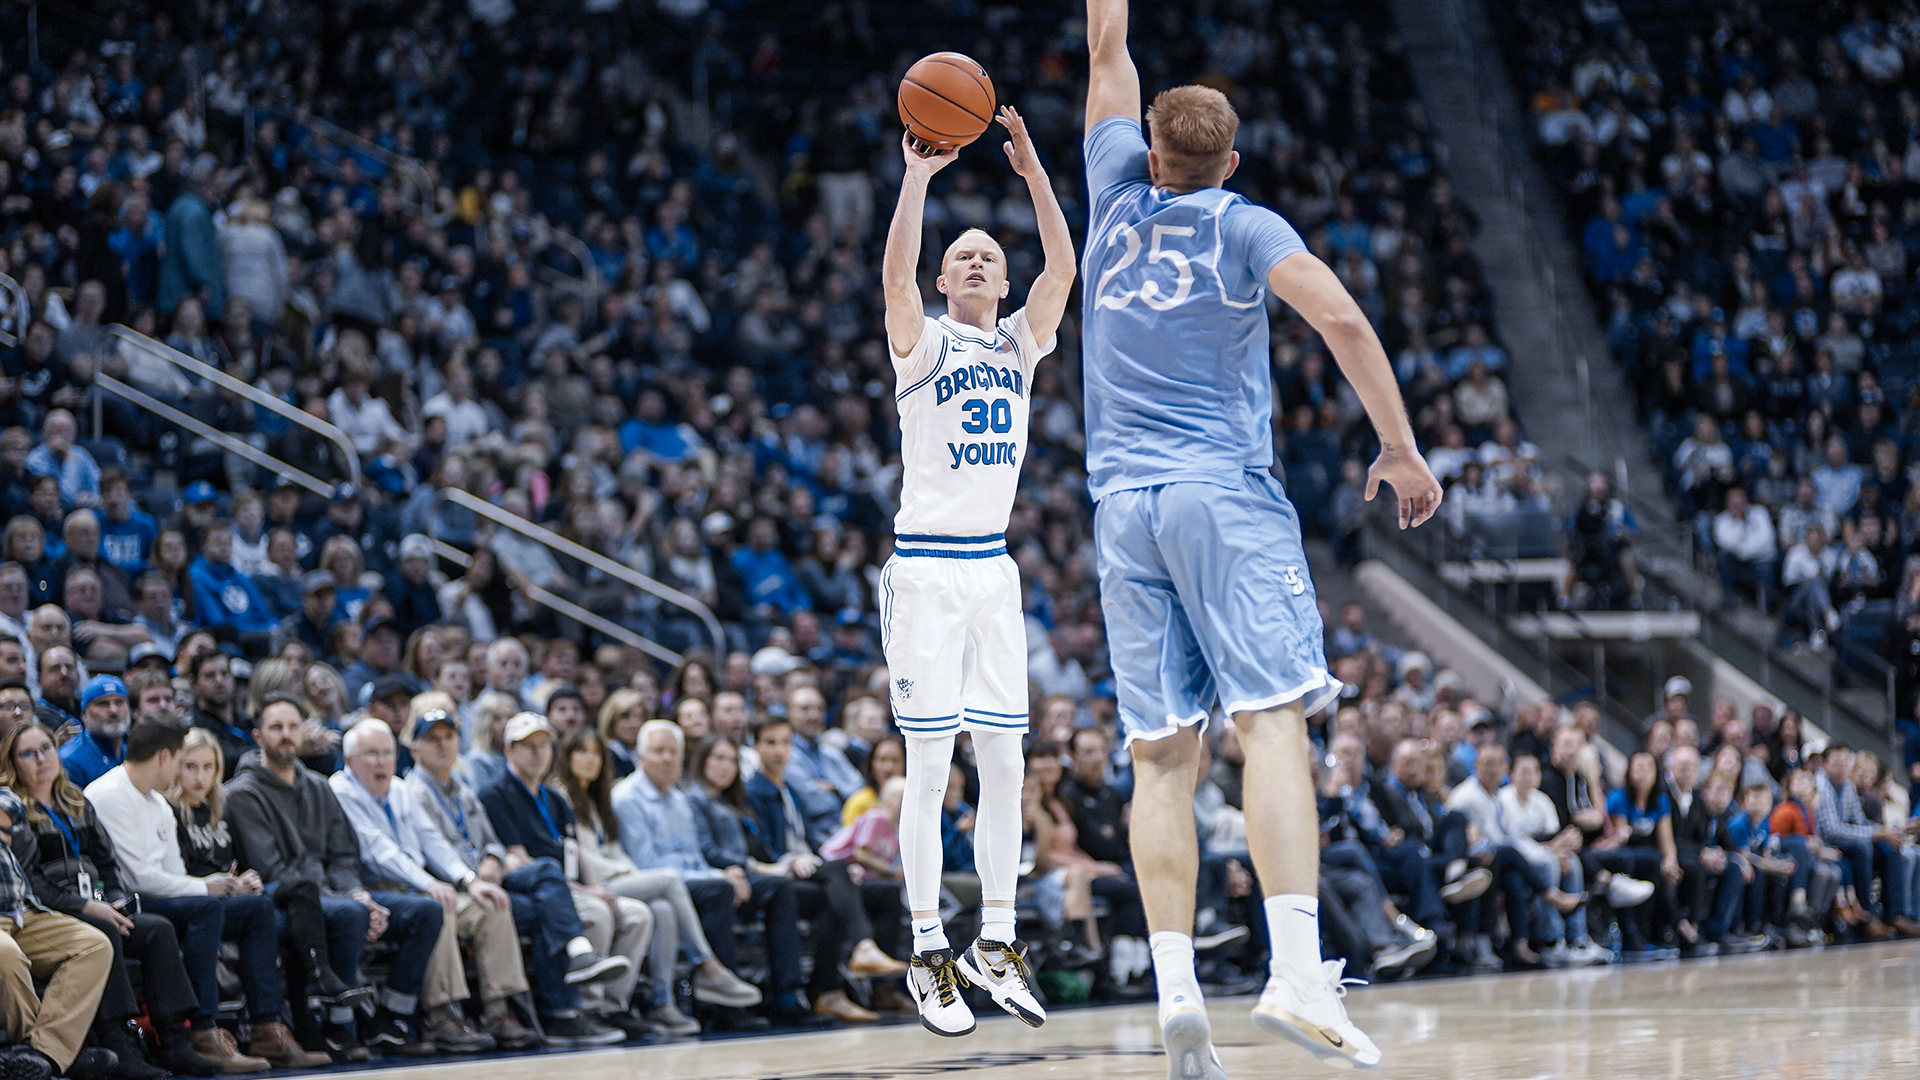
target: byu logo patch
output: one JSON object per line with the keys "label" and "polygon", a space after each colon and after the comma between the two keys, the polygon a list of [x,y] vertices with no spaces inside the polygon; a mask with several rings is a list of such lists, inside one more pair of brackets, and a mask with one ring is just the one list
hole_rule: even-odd
{"label": "byu logo patch", "polygon": [[1293,595],[1298,596],[1304,594],[1306,587],[1306,583],[1301,574],[1298,567],[1290,565],[1286,569],[1283,575],[1283,580]]}
{"label": "byu logo patch", "polygon": [[899,691],[902,698],[910,698],[912,692],[913,684],[912,680],[905,678],[899,678],[895,684]]}

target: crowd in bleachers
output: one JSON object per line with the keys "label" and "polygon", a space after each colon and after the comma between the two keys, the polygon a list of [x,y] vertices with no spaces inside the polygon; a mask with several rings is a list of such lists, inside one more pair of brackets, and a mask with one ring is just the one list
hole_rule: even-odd
{"label": "crowd in bleachers", "polygon": [[[875,576],[892,548],[898,420],[874,301],[878,244],[899,168],[888,80],[966,8],[989,29],[962,43],[1019,107],[1079,234],[1077,8],[1069,3],[874,11],[859,0],[822,4],[117,6],[79,25],[58,11],[0,11],[0,272],[19,279],[29,312],[0,330],[0,1013],[18,1080],[199,1075],[426,1053],[604,1044],[908,1010],[895,829],[904,752],[892,730],[876,634]],[[1717,832],[1660,848],[1695,812],[1666,749],[1614,815],[1595,714],[1532,709],[1510,739],[1513,784],[1492,748],[1510,720],[1463,696],[1459,679],[1367,632],[1363,612],[1328,620],[1330,652],[1350,693],[1320,725],[1327,949],[1385,979],[1424,970],[1605,962],[1616,909],[1627,952],[1812,939],[1836,898],[1872,900],[1854,861],[1823,892],[1822,846],[1726,862],[1784,887],[1717,918],[1729,888]],[[1140,5],[1148,88],[1200,77],[1228,88],[1245,121],[1236,187],[1282,212],[1335,269],[1381,328],[1436,472],[1448,481],[1453,528],[1490,537],[1546,511],[1480,269],[1467,248],[1474,215],[1452,194],[1383,7]],[[1007,540],[1023,572],[1034,732],[1023,802],[1032,860],[1020,899],[1041,988],[1052,1003],[1143,996],[1150,986],[1144,914],[1129,870],[1127,755],[1119,748],[1093,572],[1073,333],[1033,388],[1034,431]],[[1308,527],[1354,555],[1370,426],[1321,344],[1296,316],[1274,312],[1280,464]],[[1244,986],[1266,943],[1238,818],[1242,778],[1231,732],[1218,733],[1196,804],[1206,836],[1197,931],[1211,985]],[[995,155],[972,150],[941,177],[927,208],[933,248],[965,226],[989,226],[1008,252],[1016,301],[1039,262],[1032,210]],[[721,653],[700,624],[600,570],[437,498],[456,487],[683,591],[712,607],[724,625]],[[154,363],[106,328],[118,323],[342,428],[348,452],[220,387]],[[326,482],[319,498],[292,478],[96,393],[108,373]],[[945,817],[946,907],[964,921],[979,901],[963,753]],[[670,668],[533,600],[549,592],[687,655]],[[1801,750],[1786,719],[1740,746],[1778,784]],[[1632,531],[1598,491],[1603,534]],[[436,540],[471,553],[465,566],[437,557]]]}
{"label": "crowd in bleachers", "polygon": [[[477,0],[422,8],[112,4],[86,23],[66,11],[0,11],[0,269],[23,287],[0,365],[0,693],[14,848],[13,965],[76,954],[26,1011],[19,983],[5,997],[10,1069],[135,1078],[533,1045],[568,1046],[902,1010],[897,776],[873,602],[898,486],[898,427],[875,301],[878,246],[899,170],[889,76],[932,48],[966,47],[1025,116],[1079,235],[1080,10],[1073,3],[874,10],[862,2],[539,6]],[[1430,441],[1472,447],[1493,477],[1470,486],[1496,503],[1525,478],[1467,210],[1452,197],[1384,8],[1301,4],[1194,12],[1157,4],[1138,58],[1149,89],[1196,77],[1228,88],[1244,118],[1238,188],[1293,220],[1379,322]],[[1026,802],[1035,868],[1023,901],[1044,991],[1054,1002],[1142,995],[1150,962],[1125,833],[1126,758],[1115,743],[1081,456],[1076,334],[1034,382],[1034,431],[1008,538],[1024,577],[1036,730]],[[1318,340],[1296,316],[1275,310],[1283,469],[1309,524],[1353,552],[1370,426]],[[533,600],[543,590],[681,652],[710,644],[702,624],[582,562],[434,497],[457,487],[700,599],[720,616],[724,652],[669,668]],[[1216,829],[1199,929],[1215,983],[1239,984],[1260,960],[1229,740],[1205,809]],[[1016,304],[1039,261],[1035,221],[1022,186],[984,146],[942,176],[927,207],[930,251],[966,226],[990,227],[1009,255]],[[108,374],[330,485],[327,496],[95,388]],[[117,324],[342,428],[351,450],[153,356]],[[949,907],[973,909],[967,782],[955,786],[946,824]],[[1409,921],[1378,941],[1348,939],[1356,967],[1411,971],[1433,938]],[[464,567],[437,557],[436,540],[472,554]],[[128,1029],[145,998],[150,1047]],[[962,15],[986,30],[951,40]]]}
{"label": "crowd in bleachers", "polygon": [[1533,3],[1497,12],[1542,158],[1560,187],[1615,358],[1626,373],[1680,519],[1695,524],[1701,550],[1715,562],[1730,604],[1745,596],[1782,615],[1792,639],[1821,651],[1848,645],[1902,662],[1896,652],[1911,635],[1920,582],[1913,559],[1920,486],[1912,483],[1915,424],[1920,418],[1920,292],[1914,285],[1920,110],[1908,71],[1920,58],[1920,24],[1911,5],[1728,2],[1683,7],[1624,0],[1610,4]]}

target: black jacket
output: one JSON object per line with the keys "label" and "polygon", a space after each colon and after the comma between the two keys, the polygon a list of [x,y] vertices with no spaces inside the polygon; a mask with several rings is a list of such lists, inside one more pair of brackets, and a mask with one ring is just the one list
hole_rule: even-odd
{"label": "black jacket", "polygon": [[[1372,784],[1371,795],[1386,825],[1401,829],[1409,838],[1431,846],[1437,839],[1437,831],[1447,811],[1439,799],[1425,790],[1404,793],[1385,781]],[[1423,823],[1411,801],[1417,799],[1426,812],[1427,820]]]}
{"label": "black jacket", "polygon": [[1733,813],[1738,812],[1731,805],[1718,816],[1709,811],[1702,796],[1696,793],[1688,813],[1677,822],[1675,833],[1676,846],[1681,857],[1697,857],[1701,850],[1712,847],[1731,848],[1731,842],[1728,836],[1728,824]]}
{"label": "black jacket", "polygon": [[98,820],[91,802],[84,802],[81,814],[68,820],[73,836],[72,843],[44,807],[30,807],[28,828],[15,829],[11,845],[16,859],[26,873],[32,893],[49,909],[77,918],[93,895],[81,895],[78,875],[84,871],[106,902],[113,903],[127,896],[118,877],[117,861],[111,838]]}
{"label": "black jacket", "polygon": [[[1541,789],[1553,803],[1561,821],[1565,824],[1574,824],[1574,813],[1589,808],[1598,808],[1604,811],[1604,798],[1597,799],[1589,787],[1586,777],[1577,771],[1570,776],[1548,763],[1543,763]],[[1598,830],[1582,830],[1584,841],[1589,843],[1598,838],[1605,830],[1604,825]]]}
{"label": "black jacket", "polygon": [[1058,793],[1076,827],[1080,847],[1095,860],[1126,866],[1132,863],[1129,831],[1124,815],[1126,800],[1110,785],[1103,784],[1097,788],[1088,788],[1070,774],[1060,784]]}
{"label": "black jacket", "polygon": [[227,791],[227,819],[231,824],[244,866],[257,871],[266,884],[288,881],[313,881],[325,892],[349,894],[363,889],[357,834],[325,778],[297,764],[293,784],[287,784],[272,773],[257,750],[244,756]]}

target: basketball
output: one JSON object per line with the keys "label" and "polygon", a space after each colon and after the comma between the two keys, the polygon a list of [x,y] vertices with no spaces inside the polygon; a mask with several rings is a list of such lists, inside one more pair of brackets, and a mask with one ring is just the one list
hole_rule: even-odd
{"label": "basketball", "polygon": [[942,150],[969,146],[991,123],[997,105],[993,85],[985,70],[974,60],[957,52],[938,52],[920,59],[907,70],[898,90],[898,113],[910,136],[921,146]]}

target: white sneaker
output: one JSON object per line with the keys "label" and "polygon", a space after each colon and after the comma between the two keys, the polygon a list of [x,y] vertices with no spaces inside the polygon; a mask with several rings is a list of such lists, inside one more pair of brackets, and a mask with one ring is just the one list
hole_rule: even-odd
{"label": "white sneaker", "polygon": [[1653,883],[1619,874],[1613,874],[1608,885],[1608,897],[1610,905],[1616,909],[1633,907],[1646,902],[1654,895],[1655,887]]}
{"label": "white sneaker", "polygon": [[1573,947],[1570,951],[1571,966],[1604,966],[1614,962],[1614,956],[1610,950],[1589,939]]}
{"label": "white sneaker", "polygon": [[1188,1006],[1172,1012],[1162,1025],[1163,1044],[1169,1060],[1169,1080],[1228,1080],[1211,1042],[1210,1022],[1202,1008]]}
{"label": "white sneaker", "polygon": [[1441,900],[1448,905],[1468,902],[1485,894],[1493,883],[1492,873],[1484,868],[1475,868],[1442,885],[1439,891]]}
{"label": "white sneaker", "polygon": [[907,980],[908,990],[916,1004],[923,1026],[937,1035],[955,1037],[971,1034],[978,1025],[960,990],[971,983],[949,948],[916,954],[910,959]]}
{"label": "white sneaker", "polygon": [[959,956],[956,961],[971,983],[987,992],[997,1004],[1029,1026],[1037,1028],[1046,1022],[1046,1013],[1033,992],[1031,970],[1026,960],[1027,946],[1022,942],[1002,943],[978,937],[970,947]]}
{"label": "white sneaker", "polygon": [[1323,961],[1317,970],[1271,975],[1258,1004],[1252,1009],[1251,1020],[1263,1030],[1296,1043],[1327,1063],[1344,1068],[1377,1066],[1383,1057],[1373,1042],[1349,1020],[1342,1001],[1348,985],[1362,984],[1361,980],[1343,978],[1345,961]]}

